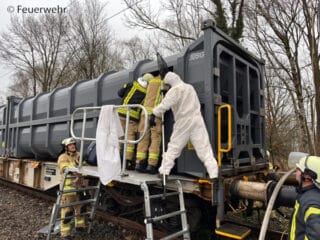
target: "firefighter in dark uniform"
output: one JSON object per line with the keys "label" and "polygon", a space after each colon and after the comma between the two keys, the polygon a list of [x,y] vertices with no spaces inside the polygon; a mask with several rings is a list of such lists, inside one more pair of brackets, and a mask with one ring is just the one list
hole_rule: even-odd
{"label": "firefighter in dark uniform", "polygon": [[[149,80],[153,78],[152,74],[147,73],[141,77],[131,83],[125,84],[118,92],[118,96],[122,98],[122,105],[133,104],[142,104],[145,98],[147,85]],[[127,128],[128,134],[128,140],[136,140],[136,134],[138,130],[138,126],[140,118],[141,110],[140,108],[130,108],[130,117],[128,129]],[[135,162],[133,161],[135,150],[135,144],[127,144],[126,153],[126,169],[131,170],[135,170]],[[125,132],[126,120],[126,115],[127,111],[126,108],[118,108],[118,111],[122,127]]]}
{"label": "firefighter in dark uniform", "polygon": [[289,229],[288,240],[316,240],[320,239],[320,171],[320,157],[314,156],[308,156],[303,158],[297,163],[296,178],[299,184],[298,190],[298,194],[295,205],[294,211],[290,221]]}
{"label": "firefighter in dark uniform", "polygon": [[[70,240],[71,238],[72,224],[71,226],[72,219],[67,217],[75,216],[75,226],[78,231],[83,231],[86,226],[85,216],[78,216],[81,212],[82,205],[78,205],[71,207],[66,207],[61,209],[61,226],[60,233],[62,238],[66,240]],[[64,172],[68,167],[73,167],[78,166],[79,162],[78,161],[80,154],[76,150],[76,140],[73,138],[67,138],[62,141],[63,153],[59,156],[58,161],[58,165],[60,173],[60,183],[62,184]],[[70,178],[65,180],[64,190],[69,190],[79,188],[83,185],[80,181],[80,178],[74,177],[76,178]],[[61,199],[61,204],[66,204],[74,202],[78,202],[80,200],[80,196],[75,192],[68,193],[64,193]],[[72,173],[67,174],[71,175]],[[67,218],[68,219],[62,219]]]}
{"label": "firefighter in dark uniform", "polygon": [[[136,157],[136,170],[140,172],[144,172],[152,174],[158,173],[158,168],[157,168],[160,152],[162,133],[161,118],[157,117],[155,120],[155,126],[148,126],[146,133],[142,141],[138,143]],[[160,79],[160,77],[156,77],[149,80],[145,100],[143,105],[146,109],[148,113],[148,121],[152,113],[153,108],[157,106],[161,102],[162,98],[161,93],[161,85],[163,84],[163,80]],[[145,123],[145,117],[143,113],[142,113],[138,129],[141,135],[143,131]]]}

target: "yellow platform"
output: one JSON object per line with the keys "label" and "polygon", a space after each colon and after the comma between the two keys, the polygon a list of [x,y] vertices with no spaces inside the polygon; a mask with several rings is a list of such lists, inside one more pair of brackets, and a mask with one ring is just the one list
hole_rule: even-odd
{"label": "yellow platform", "polygon": [[225,223],[217,229],[216,228],[215,232],[217,235],[227,237],[231,239],[236,239],[240,240],[244,239],[251,233],[251,229],[250,229],[246,227],[237,225],[230,223]]}

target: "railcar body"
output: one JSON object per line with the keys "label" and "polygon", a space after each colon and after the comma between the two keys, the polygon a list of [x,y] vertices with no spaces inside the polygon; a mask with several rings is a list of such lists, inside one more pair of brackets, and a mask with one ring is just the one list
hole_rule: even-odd
{"label": "railcar body", "polygon": [[[212,21],[205,21],[203,25],[203,35],[179,53],[165,59],[170,69],[179,74],[184,81],[194,86],[198,94],[207,128],[214,151],[217,152],[217,107],[223,104],[229,104],[232,109],[232,148],[230,152],[222,154],[222,174],[226,176],[235,176],[241,173],[253,172],[267,168],[268,163],[264,157],[265,145],[265,138],[263,61],[254,57],[234,41],[217,29]],[[47,93],[41,93],[33,97],[22,99],[10,96],[6,105],[0,107],[0,138],[2,143],[0,149],[1,156],[22,159],[55,160],[59,153],[61,140],[70,135],[70,118],[73,111],[78,107],[99,106],[109,104],[119,104],[120,100],[116,92],[123,84],[133,80],[145,73],[158,74],[158,67],[156,61],[144,60],[139,62],[130,69],[117,72],[103,73],[97,79],[76,81],[72,86],[59,88]],[[201,178],[206,177],[205,168],[196,155],[195,151],[190,146],[185,148],[183,152],[177,161],[175,174],[186,174]],[[86,135],[94,138],[98,115],[93,114],[87,118]],[[226,145],[228,141],[227,115],[222,113],[222,134],[221,138],[222,146]],[[169,114],[165,122],[165,136],[168,143],[173,121]],[[81,121],[75,123],[75,132],[81,132]]]}

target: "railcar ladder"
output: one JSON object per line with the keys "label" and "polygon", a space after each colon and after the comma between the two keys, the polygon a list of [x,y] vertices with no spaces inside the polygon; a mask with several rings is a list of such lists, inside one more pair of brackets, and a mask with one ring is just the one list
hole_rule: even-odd
{"label": "railcar ladder", "polygon": [[[161,238],[161,240],[165,240],[174,239],[182,235],[184,240],[191,239],[190,236],[189,227],[187,221],[187,216],[185,206],[182,186],[180,180],[175,180],[176,185],[177,187],[177,191],[165,193],[160,194],[150,195],[149,191],[148,186],[145,182],[141,184],[141,188],[144,193],[145,209],[145,220],[144,220],[146,227],[146,240],[154,240],[153,233],[153,223],[157,222],[173,217],[180,215],[181,219],[182,229],[179,231],[171,234],[165,237]],[[152,216],[151,205],[151,200],[164,198],[171,196],[175,196],[176,194],[179,198],[180,210],[172,212],[159,216]]]}
{"label": "railcar ladder", "polygon": [[[52,210],[49,224],[40,230],[39,233],[47,235],[46,240],[50,240],[51,235],[57,235],[60,231],[60,220],[70,219],[71,220],[79,216],[88,216],[88,227],[87,232],[90,233],[91,231],[93,221],[98,200],[100,189],[100,183],[99,179],[96,186],[89,186],[80,188],[64,190],[64,187],[67,179],[73,179],[77,177],[83,178],[83,175],[74,176],[70,176],[70,172],[67,170],[64,174],[63,182],[61,188],[58,192],[56,202],[54,205]],[[80,200],[79,201],[66,204],[62,204],[61,201],[63,194],[72,193],[84,193],[87,191],[93,192],[90,199]],[[65,207],[82,206],[91,205],[91,209],[89,211],[75,215],[70,216],[63,218],[60,217],[60,210]]]}

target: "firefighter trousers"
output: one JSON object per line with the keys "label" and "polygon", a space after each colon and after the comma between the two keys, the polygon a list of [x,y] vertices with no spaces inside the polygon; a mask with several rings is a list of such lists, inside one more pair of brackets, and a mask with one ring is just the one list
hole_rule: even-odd
{"label": "firefighter trousers", "polygon": [[[76,228],[81,228],[86,227],[85,218],[85,216],[77,216],[82,212],[81,210],[82,206],[80,205],[76,205],[78,206],[66,207],[61,209],[61,219],[62,217],[61,224],[61,229],[60,231],[61,237],[66,237],[71,235],[72,227],[71,222],[72,224],[72,216],[76,216],[74,219]],[[71,193],[67,194],[64,194],[61,199],[61,204],[66,204],[79,201],[79,195],[75,193],[69,194]],[[68,219],[63,219],[63,218],[67,218]]]}
{"label": "firefighter trousers", "polygon": [[[134,120],[129,120],[129,123],[127,131],[128,131],[128,140],[136,140],[136,135],[138,128],[138,122],[132,121]],[[135,149],[135,145],[133,144],[127,144],[126,151],[126,160],[128,160],[132,161],[134,156]],[[127,118],[119,116],[122,127],[125,133],[126,122],[126,119]],[[121,150],[123,150],[123,144],[120,145]]]}
{"label": "firefighter trousers", "polygon": [[[141,160],[148,159],[148,165],[154,166],[156,167],[158,163],[160,153],[160,149],[162,134],[162,128],[161,124],[162,124],[161,118],[157,117],[156,116],[155,123],[156,121],[156,126],[152,127],[148,126],[146,133],[144,137],[141,142],[138,143],[137,150],[136,159],[136,163],[139,163]],[[143,113],[141,116],[139,125],[138,130],[141,136],[142,132],[143,133],[145,122],[145,117]],[[148,116],[148,121],[150,118],[150,116]]]}

